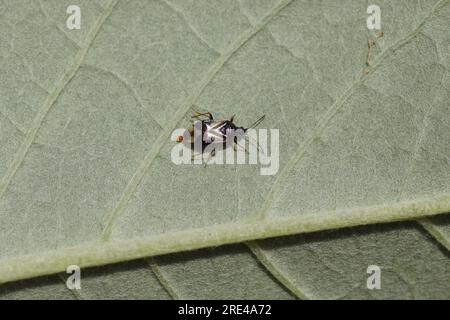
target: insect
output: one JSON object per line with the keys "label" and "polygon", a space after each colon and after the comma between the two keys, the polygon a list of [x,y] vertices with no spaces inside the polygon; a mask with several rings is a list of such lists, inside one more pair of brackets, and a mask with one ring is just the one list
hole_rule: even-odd
{"label": "insect", "polygon": [[[196,111],[192,118],[200,120],[197,124],[197,131],[196,129],[196,123],[187,131],[190,136],[190,141],[186,143],[183,136],[178,136],[177,142],[184,143],[195,152],[199,152],[202,156],[207,146],[213,145],[217,145],[224,149],[226,148],[228,139],[233,139],[233,147],[240,146],[238,142],[238,136],[232,133],[240,132],[245,134],[249,128],[253,128],[260,124],[264,119],[265,115],[262,116],[249,127],[247,128],[237,126],[234,122],[234,115],[228,120],[215,120],[213,116],[210,112],[201,113]],[[215,147],[210,153],[208,159],[205,164],[213,157],[215,156]],[[196,146],[200,146],[202,150],[196,150]],[[201,139],[201,144],[199,140],[199,139]],[[248,151],[244,148],[246,152]]]}

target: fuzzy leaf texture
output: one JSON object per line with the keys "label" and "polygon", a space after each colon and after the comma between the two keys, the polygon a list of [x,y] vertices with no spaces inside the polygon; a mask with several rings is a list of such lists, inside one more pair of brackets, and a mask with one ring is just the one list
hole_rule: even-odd
{"label": "fuzzy leaf texture", "polygon": [[[450,243],[450,171],[450,1],[376,1],[382,10],[382,37],[377,40],[368,59],[368,42],[375,34],[366,28],[367,1],[243,0],[77,1],[82,11],[81,30],[66,29],[66,9],[73,0],[5,1],[0,2],[0,279],[2,296],[109,297],[172,298],[265,298],[391,298],[447,298],[450,287],[448,251]],[[280,128],[280,169],[275,176],[262,176],[255,165],[176,166],[170,159],[172,130],[189,126],[193,110],[209,111],[221,119],[236,114],[236,123],[246,126],[265,113],[264,128]],[[85,267],[121,263],[90,270],[85,290],[75,295],[66,290],[59,276],[38,277],[62,272],[71,263]],[[380,263],[387,270],[384,290],[368,293],[364,282],[367,265]],[[181,252],[232,243],[222,248]],[[116,290],[108,289],[116,282],[123,282]],[[415,222],[394,222],[419,219]]]}

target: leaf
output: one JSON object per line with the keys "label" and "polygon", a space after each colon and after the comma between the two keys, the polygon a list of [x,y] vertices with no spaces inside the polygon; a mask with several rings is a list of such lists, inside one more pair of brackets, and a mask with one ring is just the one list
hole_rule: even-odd
{"label": "leaf", "polygon": [[[450,271],[449,253],[415,223],[395,223],[386,225],[378,225],[315,233],[254,242],[247,247],[243,245],[235,245],[174,254],[149,260],[142,260],[97,268],[83,270],[81,274],[81,290],[71,291],[65,287],[66,274],[51,276],[0,286],[0,299],[34,298],[83,299],[168,299],[172,298],[205,299],[364,299],[450,299],[448,275]],[[366,271],[369,265],[378,265],[381,269],[381,290],[367,290],[366,283],[369,276]]]}
{"label": "leaf", "polygon": [[[383,38],[378,39],[371,67],[366,67],[370,34],[366,27],[366,1],[350,1],[337,5],[332,0],[319,3],[304,1],[158,1],[79,1],[85,15],[80,33],[66,30],[63,17],[69,1],[28,1],[20,5],[2,1],[2,13],[0,129],[0,283],[64,271],[67,265],[93,266],[174,252],[283,235],[405,219],[420,218],[450,211],[449,90],[450,57],[448,52],[450,4],[446,1],[378,1],[383,10]],[[210,111],[221,118],[236,114],[238,123],[249,124],[265,113],[265,127],[281,129],[280,171],[274,176],[260,176],[257,166],[177,166],[170,161],[170,152],[174,144],[168,137],[175,128],[188,126],[193,108]],[[442,244],[449,234],[440,226],[427,221],[426,227]]]}

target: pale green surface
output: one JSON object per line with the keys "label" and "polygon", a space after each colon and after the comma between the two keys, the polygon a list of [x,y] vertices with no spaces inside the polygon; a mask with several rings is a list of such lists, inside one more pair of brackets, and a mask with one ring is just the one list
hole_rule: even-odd
{"label": "pale green surface", "polygon": [[[436,243],[434,239],[415,223],[394,223],[386,225],[378,225],[303,235],[259,242],[262,251],[272,266],[284,276],[288,284],[311,299],[450,299],[450,254],[445,248]],[[381,290],[367,290],[366,285],[368,265],[377,265],[381,267]]]}
{"label": "pale green surface", "polygon": [[[82,30],[70,31],[65,28],[65,9],[70,1],[0,1],[0,190],[0,283],[62,271],[68,263],[91,266],[153,255],[253,239],[401,219],[422,217],[450,211],[449,89],[450,85],[450,6],[447,1],[381,1],[384,37],[379,40],[373,67],[365,74],[368,32],[365,25],[366,1],[273,1],[109,1],[79,1],[83,11]],[[256,166],[211,166],[207,168],[175,165],[169,159],[173,143],[167,139],[174,128],[186,126],[193,106],[221,117],[237,114],[237,123],[245,125],[266,113],[264,127],[281,129],[281,169],[276,176],[260,176]],[[426,229],[448,248],[450,233],[446,224],[427,222]]]}
{"label": "pale green surface", "polygon": [[[206,299],[290,299],[294,298],[309,299],[450,299],[450,257],[448,252],[415,223],[406,222],[313,233],[305,235],[270,239],[250,244],[250,249],[242,244],[175,254],[156,258],[151,261],[142,260],[104,267],[82,270],[81,291],[70,291],[64,286],[65,274],[36,280],[28,280],[0,286],[0,299],[44,299],[48,298],[81,299],[97,298],[102,299],[169,299],[173,298]],[[374,264],[381,267],[381,290],[370,290],[366,289],[367,267]]]}

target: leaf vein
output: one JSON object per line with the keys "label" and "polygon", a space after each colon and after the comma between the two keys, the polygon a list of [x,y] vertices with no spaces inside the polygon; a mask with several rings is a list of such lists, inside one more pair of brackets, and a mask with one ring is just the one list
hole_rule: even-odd
{"label": "leaf vein", "polygon": [[45,118],[65,88],[77,72],[93,42],[104,23],[113,11],[119,0],[115,0],[105,12],[97,21],[91,32],[89,33],[85,44],[75,57],[73,64],[66,71],[61,77],[52,93],[47,97],[43,105],[36,115],[21,145],[15,155],[12,163],[0,182],[0,198],[3,196],[8,187],[22,163],[30,148]]}
{"label": "leaf vein", "polygon": [[261,263],[272,276],[288,291],[295,297],[302,300],[308,300],[312,299],[296,285],[294,284],[292,280],[287,277],[280,269],[273,260],[268,255],[264,253],[263,249],[260,247],[258,243],[253,241],[245,243],[257,261]]}
{"label": "leaf vein", "polygon": [[119,201],[111,214],[100,238],[105,241],[109,240],[116,222],[125,209],[126,206],[139,185],[150,166],[163,147],[177,123],[182,119],[197,100],[208,84],[214,79],[217,74],[235,53],[271,21],[274,17],[294,0],[284,0],[274,8],[252,28],[250,28],[245,32],[227,48],[211,67],[204,77],[191,94],[184,102],[180,108],[174,114],[166,128],[156,140],[127,185]]}
{"label": "leaf vein", "polygon": [[158,265],[154,259],[150,258],[145,260],[154,274],[158,281],[161,285],[171,297],[175,300],[179,300],[180,298],[179,296],[174,289],[170,284],[168,280],[162,273]]}
{"label": "leaf vein", "polygon": [[327,125],[343,107],[346,101],[353,93],[357,87],[364,83],[364,80],[377,69],[389,57],[395,52],[417,36],[424,27],[428,21],[432,20],[438,10],[448,4],[448,0],[440,0],[433,8],[430,13],[418,26],[415,30],[404,38],[398,41],[380,55],[379,59],[375,63],[367,72],[362,74],[357,81],[354,82],[335,102],[325,113],[321,118],[310,136],[302,143],[275,180],[262,207],[260,217],[265,219],[274,201],[280,194],[282,190],[281,184],[289,175],[295,166],[303,157],[316,138],[320,136]]}

